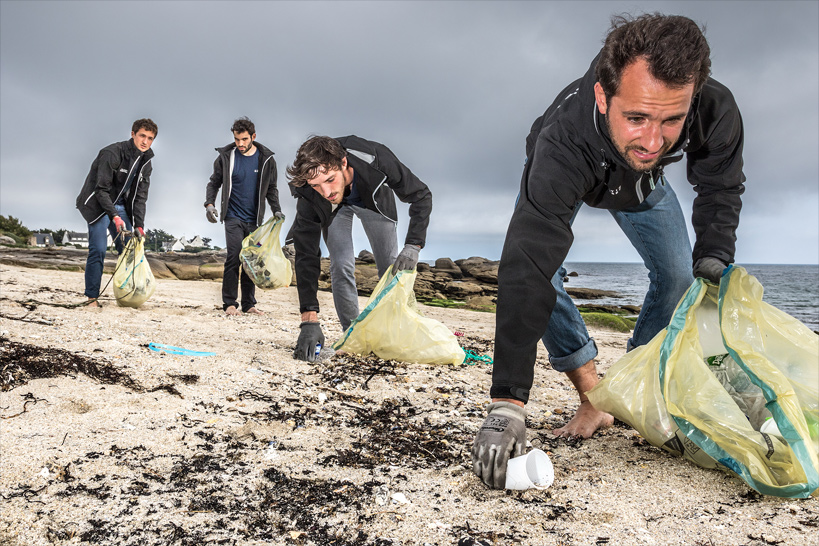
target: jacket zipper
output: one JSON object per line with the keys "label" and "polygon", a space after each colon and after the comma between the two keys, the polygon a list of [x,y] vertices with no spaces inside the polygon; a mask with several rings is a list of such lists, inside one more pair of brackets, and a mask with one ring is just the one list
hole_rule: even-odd
{"label": "jacket zipper", "polygon": [[378,206],[376,198],[376,194],[381,187],[385,182],[387,178],[385,175],[381,182],[378,184],[372,194],[373,203],[376,208],[381,215],[392,222],[397,224],[397,220],[393,220],[383,213]]}
{"label": "jacket zipper", "polygon": [[[227,213],[227,207],[229,206],[230,196],[232,189],[232,173],[234,165],[234,155],[238,149],[234,148],[233,149],[230,154],[229,165],[229,171],[227,179],[227,188],[225,206],[225,210],[223,216]],[[224,191],[222,195],[225,195]]]}
{"label": "jacket zipper", "polygon": [[263,218],[260,219],[259,216],[261,212],[264,196],[261,195],[261,189],[263,173],[264,169],[268,162],[273,156],[271,155],[264,161],[259,173],[258,182],[258,194],[257,217],[257,224],[259,224]]}
{"label": "jacket zipper", "polygon": [[[130,169],[128,174],[128,178],[126,178],[126,184],[131,173],[136,166],[138,162],[139,158],[136,159]],[[115,205],[122,193],[125,188],[124,184],[123,187],[113,202]],[[93,222],[90,222],[90,224],[97,222],[105,214],[104,210]],[[96,189],[86,200],[84,204],[87,204],[90,199],[96,192]],[[114,179],[115,177],[117,171],[114,171]],[[144,164],[146,165],[151,161],[150,160]],[[142,171],[143,166],[140,170],[140,175]],[[132,210],[133,208],[133,199],[132,201]]]}
{"label": "jacket zipper", "polygon": [[[140,169],[137,180],[136,179],[135,184],[131,207],[132,205],[132,216],[134,211],[135,199],[137,194],[139,182],[143,179],[143,171],[145,167],[149,164],[151,160],[150,159],[144,163]],[[131,217],[132,225],[134,220]]]}
{"label": "jacket zipper", "polygon": [[642,203],[644,201],[644,197],[641,188],[641,184],[644,174],[640,174],[642,175],[637,179],[635,187],[638,200],[639,203]]}
{"label": "jacket zipper", "polygon": [[[127,184],[127,182],[139,161],[139,157],[137,157],[130,169],[128,173],[128,177],[126,179],[126,183],[121,189],[117,197],[113,202],[115,204],[119,199],[122,195],[124,191]],[[141,168],[140,171],[141,173]]]}

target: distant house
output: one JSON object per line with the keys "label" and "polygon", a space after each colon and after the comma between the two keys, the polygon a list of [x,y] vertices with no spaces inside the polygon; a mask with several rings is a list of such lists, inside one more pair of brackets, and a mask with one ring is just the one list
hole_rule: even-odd
{"label": "distant house", "polygon": [[33,233],[29,238],[28,243],[30,246],[45,247],[55,246],[54,240],[52,234],[48,233]]}
{"label": "distant house", "polygon": [[162,242],[162,252],[169,252],[171,251],[176,252],[184,250],[188,246],[184,236],[169,242]]}
{"label": "distant house", "polygon": [[201,237],[202,236],[196,235],[195,237],[188,241],[185,245],[187,247],[200,248],[205,246],[205,245]]}
{"label": "distant house", "polygon": [[88,233],[78,232],[74,232],[66,231],[63,236],[61,244],[65,245],[69,244],[76,245],[86,248],[89,246],[88,237]]}

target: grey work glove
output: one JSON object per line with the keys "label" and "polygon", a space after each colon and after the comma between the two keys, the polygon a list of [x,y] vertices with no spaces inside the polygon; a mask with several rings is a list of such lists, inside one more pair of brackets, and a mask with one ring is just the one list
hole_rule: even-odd
{"label": "grey work glove", "polygon": [[400,271],[414,269],[418,263],[420,248],[418,245],[406,244],[402,251],[398,255],[392,267],[393,274],[396,274]]}
{"label": "grey work glove", "polygon": [[207,205],[206,210],[206,216],[209,222],[213,223],[217,223],[218,219],[218,213],[214,205]]}
{"label": "grey work glove", "polygon": [[511,402],[502,401],[493,403],[488,406],[488,415],[475,438],[472,449],[473,472],[481,478],[490,488],[499,489],[505,488],[507,465],[509,459],[523,454],[526,440],[526,429],[525,425],[526,409]]}
{"label": "grey work glove", "polygon": [[710,257],[699,258],[694,265],[693,270],[693,274],[695,278],[700,277],[710,281],[716,284],[720,284],[720,279],[724,270],[728,267],[724,262],[716,258]]}
{"label": "grey work glove", "polygon": [[275,213],[274,211],[274,217],[278,219],[282,219],[284,218],[284,214],[280,211],[276,211]]}
{"label": "grey work glove", "polygon": [[316,360],[316,347],[319,346],[319,351],[326,341],[319,322],[303,322],[299,325],[301,330],[297,342],[294,357],[299,360],[313,362]]}

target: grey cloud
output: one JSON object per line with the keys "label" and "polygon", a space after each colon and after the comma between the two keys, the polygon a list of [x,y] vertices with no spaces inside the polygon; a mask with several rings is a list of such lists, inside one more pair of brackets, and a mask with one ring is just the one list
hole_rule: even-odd
{"label": "grey cloud", "polygon": [[[800,246],[788,247],[794,261],[819,261],[819,248],[805,256],[803,237],[819,239],[816,218],[789,214],[788,204],[819,207],[819,169],[816,159],[819,100],[819,7],[813,2],[128,2],[0,2],[0,144],[0,213],[20,217],[29,226],[85,228],[72,203],[96,151],[110,142],[127,139],[131,121],[147,115],[159,122],[154,176],[146,223],[180,235],[200,233],[220,244],[224,233],[203,219],[204,188],[215,156],[213,148],[230,142],[229,126],[235,117],[248,114],[256,123],[259,140],[277,152],[280,192],[286,215],[294,212],[283,172],[301,142],[311,134],[355,134],[384,142],[433,189],[435,206],[424,259],[465,253],[497,258],[520,181],[525,138],[531,124],[567,83],[581,75],[599,49],[611,13],[638,10],[683,13],[705,24],[714,54],[714,76],[732,89],[742,110],[746,129],[746,172],[748,180],[737,259],[768,262],[770,240],[757,236],[779,214],[779,230]],[[635,259],[626,242],[596,243],[594,230],[614,227],[606,213],[590,212],[580,216],[573,256]],[[674,183],[686,210],[694,196],[680,173]],[[31,187],[43,188],[35,206]]]}

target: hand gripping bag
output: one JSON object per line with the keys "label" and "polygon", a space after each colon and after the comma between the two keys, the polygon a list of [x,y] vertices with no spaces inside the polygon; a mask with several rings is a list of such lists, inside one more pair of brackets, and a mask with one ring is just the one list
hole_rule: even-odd
{"label": "hand gripping bag", "polygon": [[289,286],[292,278],[291,264],[285,257],[282,251],[280,243],[280,233],[285,217],[278,218],[274,216],[249,235],[243,240],[240,255],[243,268],[246,273],[260,289],[272,289]]}
{"label": "hand gripping bag", "polygon": [[[720,467],[735,474],[760,493],[781,497],[804,498],[817,493],[819,482],[819,337],[799,321],[762,301],[763,289],[757,280],[742,268],[732,266],[725,271],[718,287],[697,278],[680,301],[668,327],[647,344],[628,353],[610,368],[605,378],[587,394],[595,408],[608,412],[631,425],[650,443],[693,461],[706,468]],[[735,391],[751,392],[746,386],[758,389],[778,429],[778,435],[758,431],[759,416],[746,416]],[[712,368],[705,358],[716,352],[725,352],[714,358],[730,360],[743,375],[741,383],[734,375],[729,386]],[[708,307],[717,306],[713,318],[709,319]],[[718,332],[716,349],[710,330]]]}
{"label": "hand gripping bag", "polygon": [[417,272],[413,270],[400,271],[394,277],[390,268],[382,277],[370,297],[365,308],[352,323],[340,341],[333,345],[333,349],[361,355],[372,353],[383,359],[432,364],[462,364],[466,355],[451,331],[443,324],[433,319],[424,317],[418,310],[413,290]]}
{"label": "hand gripping bag", "polygon": [[118,306],[137,308],[150,298],[156,287],[156,282],[144,252],[144,238],[132,237],[126,245],[123,253],[119,256],[113,278],[113,290]]}

